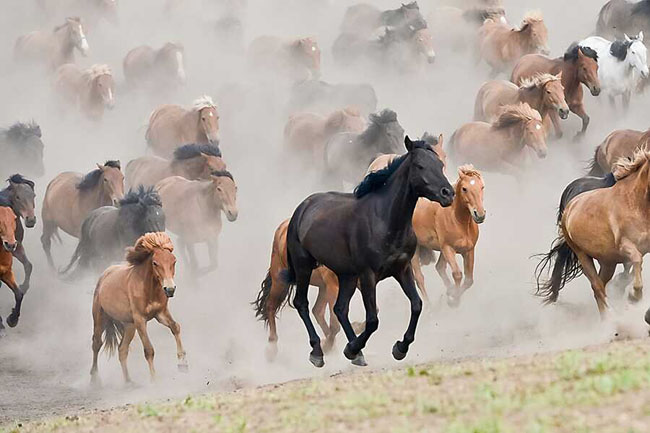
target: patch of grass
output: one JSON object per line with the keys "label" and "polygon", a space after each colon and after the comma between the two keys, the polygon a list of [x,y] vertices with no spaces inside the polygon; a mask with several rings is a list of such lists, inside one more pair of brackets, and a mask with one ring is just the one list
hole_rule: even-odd
{"label": "patch of grass", "polygon": [[509,431],[505,430],[500,419],[494,418],[487,418],[474,422],[467,423],[460,421],[455,421],[448,425],[445,431],[447,433],[504,433]]}

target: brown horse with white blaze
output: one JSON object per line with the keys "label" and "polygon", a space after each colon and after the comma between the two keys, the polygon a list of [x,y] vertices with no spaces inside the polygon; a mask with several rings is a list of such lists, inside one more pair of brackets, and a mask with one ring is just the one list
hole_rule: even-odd
{"label": "brown horse with white blaze", "polygon": [[115,85],[111,70],[107,65],[94,65],[84,71],[74,64],[66,64],[59,67],[55,74],[55,89],[64,102],[76,108],[80,109],[82,113],[92,120],[101,120],[105,109],[113,109],[115,102]]}
{"label": "brown horse with white blaze", "polygon": [[[23,292],[19,287],[17,283],[12,269],[13,259],[13,253],[19,245],[15,236],[16,226],[16,215],[10,207],[0,207],[0,240],[1,244],[0,251],[0,283],[5,283],[13,293],[15,298],[15,305],[10,315],[7,319],[7,324],[11,327],[15,327],[19,319],[23,296]],[[0,335],[3,333],[4,326],[0,317]]]}
{"label": "brown horse with white blaze", "polygon": [[168,307],[169,298],[175,295],[176,287],[174,280],[176,259],[173,253],[174,246],[168,235],[163,232],[146,233],[138,239],[133,247],[127,248],[126,263],[109,267],[100,278],[95,289],[92,308],[93,322],[93,335],[92,340],[93,362],[90,374],[93,381],[98,381],[97,361],[100,348],[105,344],[109,354],[113,354],[117,348],[125,382],[131,382],[127,366],[128,347],[137,332],[143,345],[145,358],[148,363],[151,379],[155,379],[155,371],[153,362],[154,350],[147,331],[147,322],[155,318],[160,323],[169,328],[176,341],[178,365],[180,371],[187,371],[186,353],[183,347],[180,336],[180,326],[172,317]]}

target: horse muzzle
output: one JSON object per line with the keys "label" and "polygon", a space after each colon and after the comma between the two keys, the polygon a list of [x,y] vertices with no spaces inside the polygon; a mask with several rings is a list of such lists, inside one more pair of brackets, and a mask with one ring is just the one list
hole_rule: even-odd
{"label": "horse muzzle", "polygon": [[17,248],[17,244],[16,242],[12,243],[6,242],[8,241],[3,241],[3,248],[8,252],[13,253]]}
{"label": "horse muzzle", "polygon": [[171,285],[169,286],[164,286],[163,288],[165,295],[169,298],[173,297],[175,293],[176,287],[175,285]]}
{"label": "horse muzzle", "polygon": [[426,56],[427,57],[427,61],[430,65],[431,64],[435,63],[436,55],[435,51],[432,50],[428,52]]}
{"label": "horse muzzle", "polygon": [[25,220],[25,226],[28,228],[33,228],[36,224],[37,220],[36,216],[32,216],[30,217],[26,217]]}
{"label": "horse muzzle", "polygon": [[593,96],[598,96],[601,92],[601,88],[598,86],[592,86],[591,88],[590,86],[590,91]]}
{"label": "horse muzzle", "polygon": [[237,220],[238,216],[238,211],[236,210],[226,210],[225,213],[227,218],[229,222],[233,222]]}
{"label": "horse muzzle", "polygon": [[539,149],[535,150],[536,154],[539,159],[545,159],[547,156],[547,150],[545,149]]}
{"label": "horse muzzle", "polygon": [[570,110],[567,108],[559,108],[558,111],[559,117],[564,120],[566,120],[569,116]]}
{"label": "horse muzzle", "polygon": [[475,223],[480,224],[484,222],[486,218],[486,214],[484,210],[483,214],[481,214],[475,209],[473,209],[471,213],[473,219]]}
{"label": "horse muzzle", "polygon": [[439,192],[439,197],[436,201],[443,207],[447,207],[451,205],[453,201],[454,197],[454,192],[452,188],[444,187],[442,187]]}

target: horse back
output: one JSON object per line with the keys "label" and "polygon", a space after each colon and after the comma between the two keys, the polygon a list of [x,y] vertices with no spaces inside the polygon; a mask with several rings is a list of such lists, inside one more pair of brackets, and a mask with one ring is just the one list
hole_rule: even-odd
{"label": "horse back", "polygon": [[510,81],[517,85],[521,84],[522,80],[529,78],[541,73],[552,73],[554,68],[554,60],[540,54],[528,54],[521,57],[513,69]]}

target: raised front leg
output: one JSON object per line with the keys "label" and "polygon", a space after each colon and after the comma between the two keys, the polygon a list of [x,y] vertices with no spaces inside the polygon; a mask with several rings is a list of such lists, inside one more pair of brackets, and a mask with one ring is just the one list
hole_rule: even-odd
{"label": "raised front leg", "polygon": [[31,277],[32,272],[33,268],[32,264],[27,257],[26,254],[23,243],[21,241],[13,253],[13,255],[23,266],[25,274],[24,281],[20,287],[24,295],[29,289]]}
{"label": "raised front leg", "polygon": [[153,360],[154,360],[154,349],[152,344],[149,338],[147,330],[147,323],[144,317],[140,316],[134,316],[134,324],[143,346],[144,351],[144,355],[149,367],[151,380],[154,381],[156,376],[155,371]]}
{"label": "raised front leg", "polygon": [[23,294],[16,282],[15,277],[11,270],[0,276],[0,281],[4,282],[10,288],[14,295],[15,299],[15,305],[11,313],[7,318],[7,324],[11,327],[15,327],[17,324],[20,316]]}
{"label": "raised front leg", "polygon": [[410,262],[404,268],[400,274],[395,277],[410,302],[411,310],[410,321],[402,341],[397,341],[393,347],[392,353],[394,358],[398,360],[404,359],[409,349],[411,343],[414,342],[417,325],[422,308],[422,302],[417,292]]}
{"label": "raised front leg", "polygon": [[180,336],[180,326],[172,317],[169,310],[165,310],[156,316],[157,321],[163,325],[169,328],[171,332],[175,339],[177,350],[178,370],[184,372],[188,371],[188,365],[186,357],[186,353],[183,347],[182,342]]}
{"label": "raised front leg", "polygon": [[377,282],[374,274],[370,271],[360,276],[360,284],[364,307],[366,314],[366,320],[365,327],[362,333],[347,344],[343,354],[356,365],[363,366],[367,365],[361,353],[371,335],[378,329],[379,320],[378,320],[376,300],[376,286]]}
{"label": "raised front leg", "polygon": [[456,252],[451,246],[443,246],[441,253],[444,257],[446,262],[450,265],[452,272],[452,277],[454,281],[454,286],[448,287],[447,294],[447,302],[450,307],[457,307],[460,303],[460,298],[462,294],[461,285],[463,274],[456,259]]}

